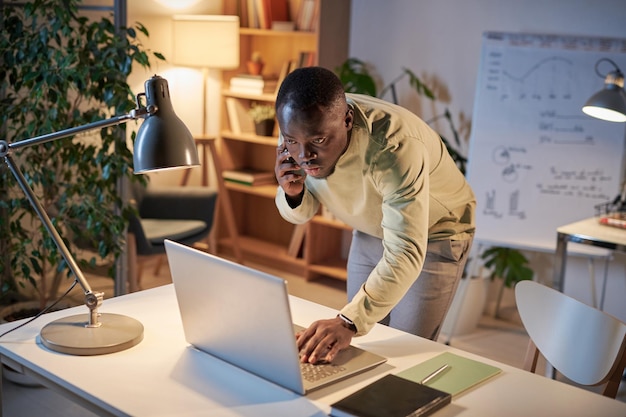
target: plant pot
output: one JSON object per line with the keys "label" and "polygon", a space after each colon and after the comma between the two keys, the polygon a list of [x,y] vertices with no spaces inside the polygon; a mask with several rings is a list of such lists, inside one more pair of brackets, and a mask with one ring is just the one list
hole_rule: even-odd
{"label": "plant pot", "polygon": [[260,136],[273,136],[273,133],[275,125],[275,120],[273,119],[268,119],[260,122],[256,122],[255,125],[255,133]]}
{"label": "plant pot", "polygon": [[260,75],[262,72],[264,66],[264,62],[249,61],[246,63],[247,67],[248,73],[252,75]]}

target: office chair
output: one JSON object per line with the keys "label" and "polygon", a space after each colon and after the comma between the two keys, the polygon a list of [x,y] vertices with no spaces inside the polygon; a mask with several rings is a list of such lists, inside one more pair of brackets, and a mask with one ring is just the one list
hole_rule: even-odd
{"label": "office chair", "polygon": [[595,386],[606,384],[601,394],[612,398],[616,396],[626,363],[626,324],[607,314],[551,288],[532,281],[520,281],[515,288],[516,302],[521,319],[530,337],[530,341],[524,363],[524,369],[535,372],[539,353],[559,372],[573,382],[586,386]]}
{"label": "office chair", "polygon": [[182,187],[178,186],[162,187],[150,186],[146,188],[139,184],[131,184],[131,192],[138,212],[138,216],[131,216],[128,233],[129,292],[133,292],[139,289],[142,269],[142,261],[139,257],[161,254],[165,254],[164,240],[168,239],[188,245],[192,245],[208,237],[213,224],[215,209],[218,193],[214,188],[207,187],[191,186]]}

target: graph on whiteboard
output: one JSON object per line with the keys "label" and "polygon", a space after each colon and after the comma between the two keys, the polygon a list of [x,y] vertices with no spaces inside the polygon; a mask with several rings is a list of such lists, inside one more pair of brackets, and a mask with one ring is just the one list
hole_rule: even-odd
{"label": "graph on whiteboard", "polygon": [[[544,35],[501,33],[484,33],[468,161],[468,178],[477,198],[477,238],[503,243],[520,243],[527,247],[551,248],[556,244],[556,227],[595,215],[594,206],[612,199],[620,192],[623,172],[625,125],[597,120],[582,113],[581,107],[592,94],[603,87],[603,80],[595,72],[596,61],[608,57],[626,70],[626,40]],[[605,73],[614,68],[598,68]]]}

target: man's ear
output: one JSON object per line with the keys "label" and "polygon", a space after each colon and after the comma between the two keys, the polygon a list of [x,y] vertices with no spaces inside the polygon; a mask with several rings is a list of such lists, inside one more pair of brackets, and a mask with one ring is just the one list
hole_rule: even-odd
{"label": "man's ear", "polygon": [[350,109],[346,112],[345,121],[344,119],[346,128],[351,128],[353,123],[354,117],[354,113],[352,109]]}

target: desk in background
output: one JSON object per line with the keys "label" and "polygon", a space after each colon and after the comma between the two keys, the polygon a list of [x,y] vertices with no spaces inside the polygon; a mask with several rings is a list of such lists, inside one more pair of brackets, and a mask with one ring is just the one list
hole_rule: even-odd
{"label": "desk in background", "polygon": [[[592,217],[557,228],[557,244],[555,254],[555,261],[553,282],[553,286],[563,293],[567,256],[567,248],[568,242],[578,243],[622,252],[626,252],[626,230],[614,227],[603,225],[599,223],[599,217]],[[603,283],[602,292],[599,307],[603,308],[604,299],[606,288],[606,271]]]}
{"label": "desk in background", "polygon": [[[84,306],[48,314],[28,325],[0,339],[0,358],[3,362],[24,370],[46,385],[101,415],[128,416],[177,416],[181,415],[240,416],[324,416],[329,412],[331,404],[388,373],[396,373],[445,351],[450,351],[497,366],[502,369],[502,373],[453,399],[452,404],[437,412],[437,417],[452,416],[569,416],[626,416],[626,403],[621,402],[475,355],[378,324],[368,335],[354,339],[355,344],[387,357],[389,361],[379,367],[304,396],[300,396],[189,347],[185,342],[173,285],[169,285],[106,300],[100,311],[128,315],[141,321],[145,328],[144,340],[137,346],[115,354],[87,357],[70,356],[51,352],[36,341],[43,325],[57,318],[83,312]],[[296,323],[306,325],[317,319],[336,316],[335,310],[291,296],[292,315]],[[19,323],[9,323],[0,326],[2,332]]]}

